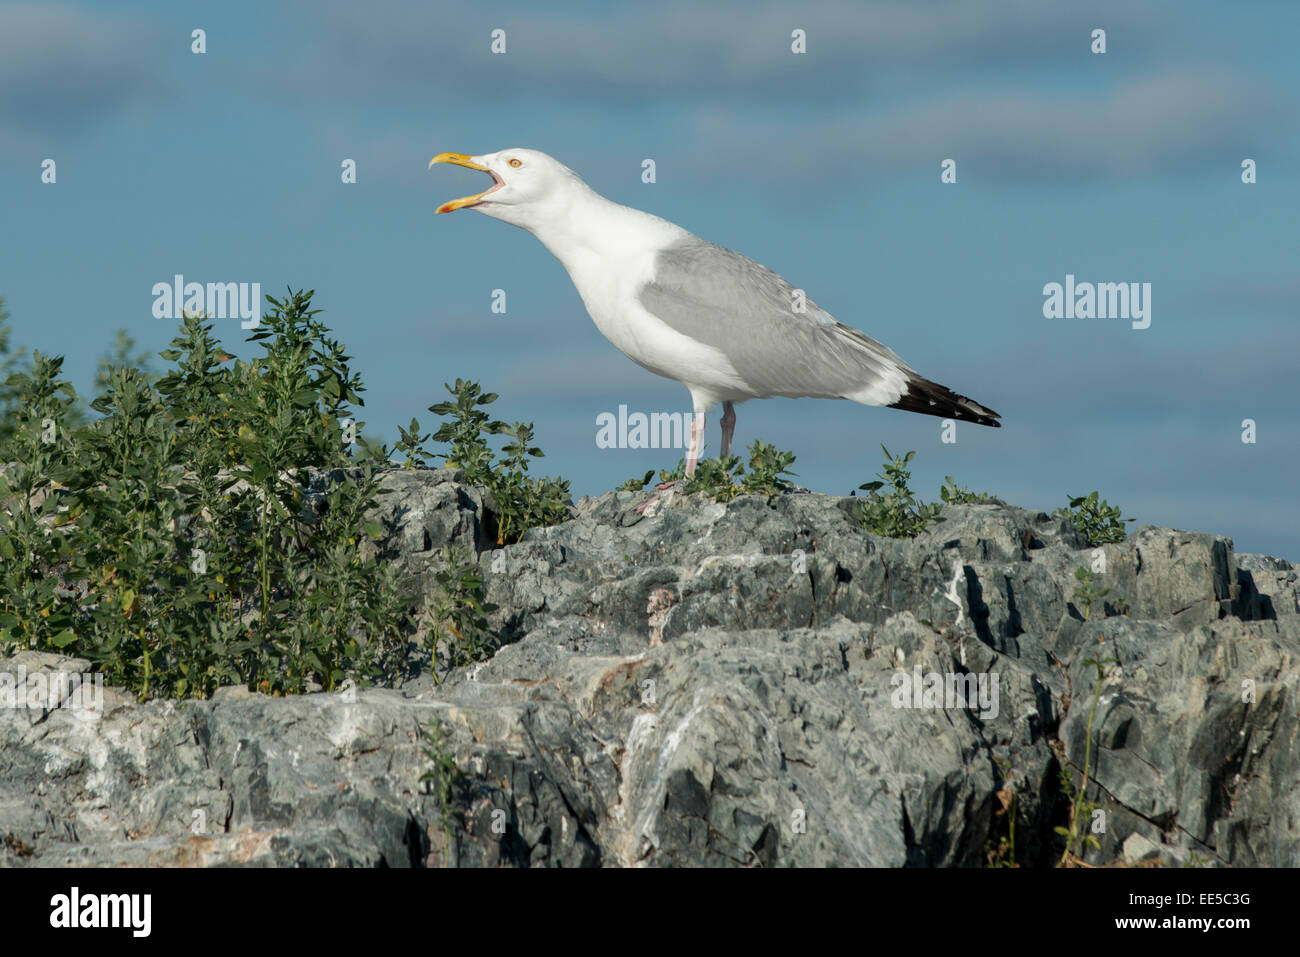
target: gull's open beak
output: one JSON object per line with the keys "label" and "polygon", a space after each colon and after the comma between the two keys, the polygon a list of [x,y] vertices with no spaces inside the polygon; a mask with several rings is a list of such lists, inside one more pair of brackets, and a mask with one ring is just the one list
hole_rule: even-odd
{"label": "gull's open beak", "polygon": [[494,172],[487,167],[474,162],[472,157],[465,154],[445,152],[437,155],[429,162],[429,169],[436,163],[445,162],[489,173],[496,183],[486,191],[447,202],[437,209],[436,213],[440,214],[477,205],[482,201],[483,197],[504,185],[504,181]]}

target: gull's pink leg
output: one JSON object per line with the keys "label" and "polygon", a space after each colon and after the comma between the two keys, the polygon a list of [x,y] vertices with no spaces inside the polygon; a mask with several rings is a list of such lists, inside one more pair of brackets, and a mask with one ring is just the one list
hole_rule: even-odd
{"label": "gull's pink leg", "polygon": [[692,419],[691,430],[691,444],[686,459],[685,476],[690,477],[695,473],[699,457],[702,450],[705,421],[705,415],[703,411],[697,408]]}
{"label": "gull's pink leg", "polygon": [[[705,415],[703,411],[697,408],[693,416],[691,426],[691,440],[686,459],[685,477],[690,477],[695,473],[702,450],[705,425]],[[642,514],[660,498],[656,494],[634,510],[638,514]],[[656,488],[657,492],[672,488],[677,482],[660,483]],[[731,412],[731,420],[734,427],[734,412]]]}
{"label": "gull's pink leg", "polygon": [[730,455],[736,419],[733,402],[723,402],[723,414],[721,418],[722,433],[721,456],[725,458]]}

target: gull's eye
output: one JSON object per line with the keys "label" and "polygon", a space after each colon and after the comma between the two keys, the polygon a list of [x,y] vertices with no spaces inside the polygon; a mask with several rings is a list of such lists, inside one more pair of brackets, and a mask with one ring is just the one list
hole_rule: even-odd
{"label": "gull's eye", "polygon": [[509,165],[513,168],[518,168],[522,166],[522,161],[516,158],[513,158],[508,161]]}

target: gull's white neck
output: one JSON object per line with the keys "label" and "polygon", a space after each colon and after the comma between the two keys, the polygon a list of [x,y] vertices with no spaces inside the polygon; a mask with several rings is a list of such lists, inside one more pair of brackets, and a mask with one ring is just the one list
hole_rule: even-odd
{"label": "gull's white neck", "polygon": [[562,190],[557,190],[545,199],[522,205],[485,205],[477,208],[483,213],[525,229],[532,233],[561,261],[576,281],[576,273],[616,260],[625,261],[630,257],[650,254],[689,233],[680,227],[651,214],[612,202],[575,178]]}
{"label": "gull's white neck", "polygon": [[[682,369],[695,369],[709,381],[738,382],[739,378],[724,355],[711,346],[689,339],[641,306],[638,292],[656,276],[660,251],[692,235],[684,229],[659,217],[606,200],[575,177],[538,199],[520,204],[485,204],[475,209],[532,232],[563,264],[597,329],[621,352],[655,374],[681,381]],[[715,401],[714,392],[692,389],[696,407]]]}

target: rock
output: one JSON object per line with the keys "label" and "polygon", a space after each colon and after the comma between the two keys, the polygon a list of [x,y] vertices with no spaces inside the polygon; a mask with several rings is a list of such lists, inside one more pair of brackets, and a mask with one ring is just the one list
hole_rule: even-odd
{"label": "rock", "polygon": [[[1229,538],[1144,527],[1124,542],[1092,550],[1067,520],[995,503],[946,507],[943,521],[911,541],[876,538],[859,527],[855,500],[796,491],[717,504],[697,495],[662,495],[652,510],[635,511],[655,493],[614,492],[577,503],[571,520],[497,549],[492,499],[451,470],[393,470],[384,475],[377,554],[399,565],[432,601],[431,565],[444,545],[477,559],[501,645],[489,661],[456,669],[438,685],[427,672],[400,685],[278,699],[227,687],[207,701],[143,702],[106,688],[101,715],[78,707],[0,708],[0,836],[11,835],[0,855],[9,865],[650,866],[965,866],[986,864],[1015,813],[1015,859],[1022,867],[1053,863],[1088,760],[1082,819],[1099,846],[1079,852],[1088,863],[1191,862],[1240,866],[1300,865],[1300,713],[1297,709],[1300,610],[1294,566],[1275,558],[1236,555]],[[448,784],[448,827],[421,731],[438,721],[460,776]],[[85,670],[86,662],[27,654],[0,663],[0,673]],[[1075,568],[1092,568],[1107,595],[1083,601]]]}
{"label": "rock", "polygon": [[[464,472],[460,469],[391,469],[381,474],[379,506],[371,516],[380,523],[385,535],[378,546],[366,541],[362,545],[368,559],[377,552],[385,560],[395,563],[423,590],[430,586],[422,577],[430,559],[437,557],[442,546],[447,546],[464,555],[472,556],[491,547],[494,542],[488,525],[495,520],[495,504],[486,490],[464,485]],[[311,484],[316,495],[320,499],[332,480],[337,480],[339,471],[313,473]]]}
{"label": "rock", "polygon": [[1297,567],[1290,562],[1265,556],[1245,554],[1238,557],[1238,575],[1242,585],[1242,617],[1253,618],[1287,617],[1300,615],[1300,585],[1297,581]]}
{"label": "rock", "polygon": [[1137,833],[1132,833],[1123,845],[1123,855],[1124,861],[1130,864],[1134,864],[1159,857],[1160,849],[1156,844]]}

